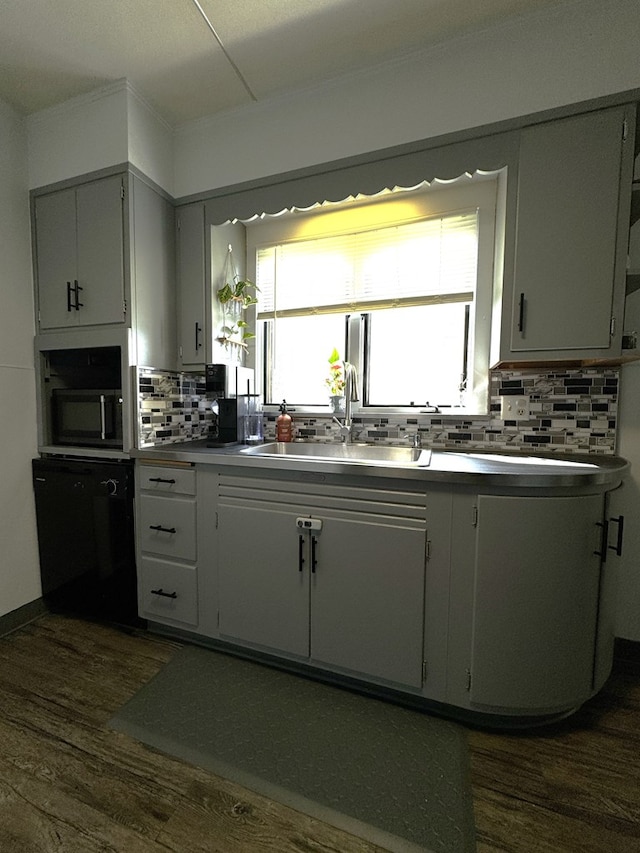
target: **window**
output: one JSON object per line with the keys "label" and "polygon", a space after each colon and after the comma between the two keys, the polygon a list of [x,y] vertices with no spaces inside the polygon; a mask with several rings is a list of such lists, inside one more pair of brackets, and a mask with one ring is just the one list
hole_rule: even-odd
{"label": "window", "polygon": [[358,369],[360,408],[392,410],[459,409],[486,411],[489,319],[492,286],[497,178],[466,176],[448,186],[436,183],[428,190],[388,193],[380,198],[325,205],[311,211],[266,218],[248,225],[249,264],[255,263],[255,279],[260,291],[257,318],[259,369],[263,377],[265,404],[278,404],[283,398],[298,408],[328,407],[328,357],[334,348]]}

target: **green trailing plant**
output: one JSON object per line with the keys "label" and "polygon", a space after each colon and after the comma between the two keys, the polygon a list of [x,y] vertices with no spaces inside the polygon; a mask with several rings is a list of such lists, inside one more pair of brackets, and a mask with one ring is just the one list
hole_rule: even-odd
{"label": "green trailing plant", "polygon": [[255,294],[260,291],[255,284],[249,280],[239,279],[231,283],[227,282],[224,286],[217,291],[217,298],[223,307],[224,319],[218,340],[224,344],[234,343],[246,349],[248,340],[255,337],[243,315],[249,306],[257,304],[258,300]]}

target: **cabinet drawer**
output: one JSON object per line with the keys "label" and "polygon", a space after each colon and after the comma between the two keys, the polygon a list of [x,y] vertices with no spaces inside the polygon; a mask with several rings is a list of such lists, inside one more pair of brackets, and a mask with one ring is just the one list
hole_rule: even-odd
{"label": "cabinet drawer", "polygon": [[197,608],[197,569],[193,567],[175,564],[161,559],[141,557],[139,569],[138,595],[140,614],[143,618],[160,621],[181,622],[194,626],[198,623]]}
{"label": "cabinet drawer", "polygon": [[141,550],[192,561],[196,559],[196,513],[195,500],[172,498],[144,494],[140,498],[140,508],[138,520],[138,536]]}
{"label": "cabinet drawer", "polygon": [[169,494],[173,493],[177,494],[196,495],[196,483],[195,468],[175,468],[159,466],[138,465],[138,472],[140,490]]}

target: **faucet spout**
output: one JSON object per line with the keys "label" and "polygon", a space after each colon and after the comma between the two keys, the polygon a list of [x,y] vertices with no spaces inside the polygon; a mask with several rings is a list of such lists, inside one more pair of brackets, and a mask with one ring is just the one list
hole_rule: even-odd
{"label": "faucet spout", "polygon": [[332,420],[337,423],[340,428],[341,437],[344,443],[350,443],[353,437],[352,402],[358,401],[357,376],[355,367],[350,362],[345,362],[345,411],[344,420],[340,421],[335,415]]}

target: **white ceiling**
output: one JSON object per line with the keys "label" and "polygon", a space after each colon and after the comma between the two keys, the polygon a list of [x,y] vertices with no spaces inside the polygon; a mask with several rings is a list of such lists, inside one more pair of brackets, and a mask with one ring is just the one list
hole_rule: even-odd
{"label": "white ceiling", "polygon": [[0,0],[0,98],[26,115],[124,78],[171,124],[175,125],[356,71],[504,21],[512,17],[541,12],[574,0]]}

